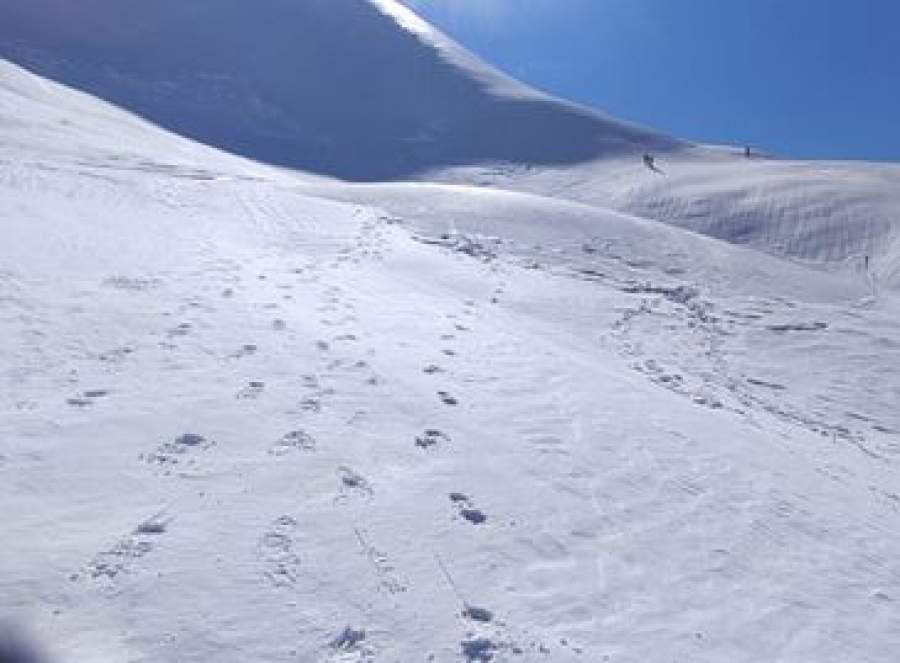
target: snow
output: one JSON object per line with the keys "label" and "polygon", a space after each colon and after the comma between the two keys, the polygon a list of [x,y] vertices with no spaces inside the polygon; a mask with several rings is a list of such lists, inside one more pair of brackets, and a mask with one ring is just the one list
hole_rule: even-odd
{"label": "snow", "polygon": [[[8,62],[0,62],[0,339],[0,623],[43,647],[52,661],[432,661],[893,663],[900,648],[900,414],[900,322],[896,166],[790,162],[658,139],[659,175],[642,167],[636,128],[558,104],[501,77],[472,89],[452,82],[494,75],[446,38],[386,2],[270,2],[273,10],[361,30],[347,51],[352,60],[384,45],[383,69],[430,67],[435,46],[449,54],[430,92],[454,121],[469,112],[523,112],[553,135],[583,121],[626,150],[605,149],[558,164],[527,164],[534,142],[510,159],[474,138],[462,151],[413,152],[405,174],[388,117],[370,113],[373,142],[354,154],[350,111],[327,118],[343,141],[328,167],[309,172],[286,170],[257,143],[211,143],[264,164],[204,146],[149,124],[129,110],[182,130],[150,113],[140,93],[122,109]],[[86,75],[81,88],[100,95],[91,58],[123,53],[141,66],[149,40],[112,47],[101,18],[127,19],[122,34],[160,31],[178,6],[188,36],[207,4],[138,3],[118,16],[111,1],[10,3],[0,1],[0,33],[33,39],[32,48],[76,43],[68,70]],[[357,162],[365,178],[397,181],[357,184],[322,177]],[[175,105],[171,118],[202,126],[202,105]],[[64,7],[84,20],[53,23],[41,12]],[[533,137],[531,119],[505,128],[524,144]],[[283,100],[305,91],[275,80],[269,89]],[[3,636],[0,659],[21,662],[22,656]],[[229,141],[241,132],[226,122],[210,129]],[[240,14],[237,2],[222,2],[223,23]],[[76,31],[103,36],[86,53]],[[335,102],[324,94],[298,122]],[[185,56],[175,41],[170,66]]]}
{"label": "snow", "polygon": [[711,152],[702,147],[655,159],[662,173],[651,172],[635,159],[614,158],[566,169],[474,168],[450,169],[440,174],[440,181],[471,183],[537,193],[607,207],[644,218],[661,221],[730,242],[749,246],[781,257],[851,274],[872,281],[874,287],[895,290],[900,283],[900,165],[829,162],[798,162]]}
{"label": "snow", "polygon": [[[355,180],[403,179],[441,166],[491,160],[525,163],[568,164],[592,159],[601,154],[647,148],[674,149],[681,144],[664,136],[534,92],[482,64],[435,30],[427,30],[392,0],[372,4],[364,0],[269,0],[250,11],[242,0],[194,0],[187,8],[182,0],[63,2],[59,0],[1,1],[0,50],[6,57],[39,73],[115,103],[176,132],[254,159]],[[398,27],[397,16],[409,29]]]}

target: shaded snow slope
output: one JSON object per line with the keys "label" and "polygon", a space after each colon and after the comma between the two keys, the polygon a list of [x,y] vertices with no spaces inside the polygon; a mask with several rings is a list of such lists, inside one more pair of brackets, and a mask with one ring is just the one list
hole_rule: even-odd
{"label": "shaded snow slope", "polygon": [[[133,115],[40,76],[0,59],[0,142],[3,148],[0,158],[11,171],[32,166],[37,158],[48,168],[83,165],[87,169],[106,165],[116,169],[132,168],[137,171],[179,171],[199,179],[214,179],[220,176],[231,178],[238,171],[247,178],[262,173],[272,176],[273,170],[259,163],[242,160],[204,145],[164,131]],[[293,179],[314,180],[318,178],[296,174]],[[227,175],[218,171],[227,166]]]}
{"label": "shaded snow slope", "polygon": [[541,95],[495,72],[391,0],[267,0],[250,5],[240,0],[154,0],[87,0],[75,3],[67,0],[0,0],[0,55],[65,84],[88,91],[183,135],[257,160],[355,180],[397,179],[449,165],[493,161],[560,165],[588,161],[604,154],[676,147],[671,139]]}

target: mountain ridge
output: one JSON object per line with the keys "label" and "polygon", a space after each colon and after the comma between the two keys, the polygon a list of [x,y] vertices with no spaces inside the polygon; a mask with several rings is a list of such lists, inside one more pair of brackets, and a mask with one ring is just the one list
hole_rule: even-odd
{"label": "mountain ridge", "polygon": [[492,70],[438,32],[411,31],[408,9],[368,0],[268,0],[251,8],[235,0],[200,0],[188,6],[175,0],[141,3],[130,0],[91,0],[76,6],[56,0],[36,0],[26,4],[2,0],[0,12],[0,54],[40,74],[95,95],[188,137],[260,161],[352,180],[402,179],[448,165],[493,162],[567,165],[621,152],[636,153],[648,149],[677,149],[682,143],[656,133],[538,93]]}

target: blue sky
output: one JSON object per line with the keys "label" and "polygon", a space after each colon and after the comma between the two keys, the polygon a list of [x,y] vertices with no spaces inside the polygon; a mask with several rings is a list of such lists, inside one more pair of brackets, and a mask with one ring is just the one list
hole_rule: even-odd
{"label": "blue sky", "polygon": [[787,156],[818,158],[853,158],[900,161],[900,0],[406,0],[419,14],[489,61],[521,79],[553,93],[694,140],[756,146]]}

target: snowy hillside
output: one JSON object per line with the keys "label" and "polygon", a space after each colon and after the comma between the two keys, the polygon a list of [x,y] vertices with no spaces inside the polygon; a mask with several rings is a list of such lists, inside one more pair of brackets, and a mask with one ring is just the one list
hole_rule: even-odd
{"label": "snowy hillside", "polygon": [[[684,227],[786,257],[824,263],[854,273],[869,255],[871,276],[888,289],[900,284],[900,167],[870,167],[842,164],[807,164],[743,158],[742,151],[695,146],[547,97],[493,70],[393,0],[268,0],[249,8],[239,0],[155,0],[89,0],[75,3],[61,0],[0,0],[0,55],[38,73],[113,102],[178,133],[259,161],[357,181],[414,179],[489,185],[587,202]],[[666,170],[654,174],[640,166],[640,154],[655,153]]]}
{"label": "snowy hillside", "polygon": [[[624,150],[632,153],[646,145],[673,147],[675,141],[540,95],[486,67],[437,32],[426,27],[393,0],[268,0],[249,7],[241,0],[157,0],[150,2],[95,0],[74,3],[67,0],[0,0],[0,54],[47,76],[99,96],[187,136],[259,160],[356,180],[397,179],[453,164],[489,161],[524,163],[569,164]],[[398,29],[397,15],[406,29]]]}
{"label": "snowy hillside", "polygon": [[[284,29],[326,34],[334,21],[358,27],[348,61],[367,60],[374,44],[392,44],[387,61],[419,70],[423,53],[437,53],[446,78],[429,79],[453,123],[478,113],[522,112],[553,136],[596,136],[596,151],[565,166],[526,163],[540,141],[511,158],[494,150],[532,136],[529,122],[510,123],[494,142],[399,150],[391,116],[371,110],[372,145],[315,152],[333,165],[309,172],[282,170],[259,131],[301,141],[276,119],[242,133],[227,117],[206,138],[263,164],[193,142],[127,112],[165,108],[156,121],[185,133],[204,127],[203,99],[172,95],[170,106],[143,84],[180,63],[205,2],[0,2],[2,38],[45,48],[39,60],[56,72],[135,93],[119,107],[0,61],[0,542],[0,662],[9,663],[9,630],[46,649],[48,661],[308,662],[737,663],[894,663],[900,647],[900,306],[897,294],[896,168],[751,160],[718,148],[693,148],[554,102],[492,72],[397,6],[399,24],[363,1],[269,2]],[[182,27],[168,63],[122,85],[120,66],[139,71],[153,35],[175,16]],[[321,176],[345,167],[372,168],[382,159],[386,175],[442,180],[349,184]],[[325,88],[305,96],[343,141],[359,113],[328,115]],[[662,175],[639,164],[644,139],[654,143]],[[298,100],[279,69],[269,89],[280,100]],[[222,0],[222,20],[233,20],[244,4]],[[97,63],[114,54],[123,58],[98,79]],[[366,108],[392,108],[374,90]],[[225,37],[219,49],[199,49],[222,65]],[[251,59],[240,57],[235,81],[250,71]],[[325,84],[306,60],[295,69]],[[223,88],[243,100],[245,89],[233,80]],[[65,62],[46,58],[58,47],[73,56]]]}
{"label": "snowy hillside", "polygon": [[869,279],[877,289],[897,290],[900,285],[900,165],[823,162],[799,162],[754,157],[748,160],[736,150],[716,152],[707,148],[693,148],[657,158],[658,172],[647,169],[635,158],[604,158],[588,164],[566,168],[465,167],[448,169],[441,174],[442,181],[467,183],[532,192],[612,208],[644,218],[672,224],[734,243],[753,247],[771,254],[845,273],[851,278]]}

